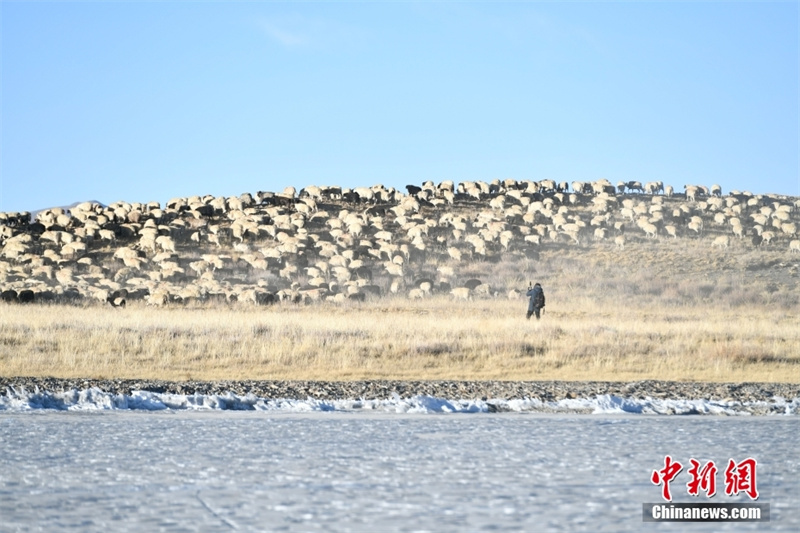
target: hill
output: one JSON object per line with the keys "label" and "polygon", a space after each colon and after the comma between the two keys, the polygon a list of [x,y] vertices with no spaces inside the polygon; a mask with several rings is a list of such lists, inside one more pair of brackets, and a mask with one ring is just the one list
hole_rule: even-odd
{"label": "hill", "polygon": [[[297,377],[298,364],[307,369],[316,345],[303,347],[288,329],[312,319],[324,332],[322,345],[355,357],[335,374],[348,379],[354,376],[419,377],[420,365],[433,365],[431,375],[450,378],[458,357],[467,357],[468,376],[514,377],[515,372],[564,378],[559,372],[625,371],[631,374],[653,372],[651,353],[662,353],[671,334],[683,358],[716,349],[729,366],[719,374],[709,374],[705,360],[675,374],[685,380],[701,375],[718,380],[763,364],[769,381],[798,380],[798,332],[775,329],[794,323],[799,302],[800,199],[777,195],[754,195],[689,185],[681,195],[662,184],[593,184],[507,181],[410,185],[405,193],[380,186],[343,190],[337,187],[308,187],[300,191],[246,193],[236,197],[177,197],[165,205],[118,202],[107,206],[92,202],[36,214],[0,213],[0,284],[4,301],[66,304],[97,321],[112,311],[107,304],[137,309],[167,307],[172,321],[193,310],[211,309],[219,316],[233,314],[249,324],[252,349],[271,361],[267,368],[252,361],[233,371],[227,362],[218,371],[228,377],[260,375]],[[515,332],[525,308],[523,293],[530,281],[542,282],[549,300],[540,328],[552,336],[546,344],[526,339],[531,330]],[[511,321],[512,329],[492,323],[506,337],[502,343],[495,333],[464,338],[465,323],[479,330],[489,319]],[[266,334],[286,345],[286,360],[278,364],[256,342]],[[353,321],[379,321],[381,312],[398,318],[379,332],[356,328]],[[177,325],[172,330],[187,351],[204,351]],[[747,316],[755,326],[751,336],[727,329]],[[379,362],[391,354],[409,359],[407,369]],[[450,327],[428,336],[420,332],[434,320]],[[210,365],[187,365],[193,375],[212,375]],[[35,351],[21,329],[9,337]],[[691,325],[711,328],[703,334],[679,333]],[[267,326],[259,323],[265,316],[290,322]],[[618,358],[603,363],[604,353],[631,359],[621,366]],[[302,375],[329,375],[325,364]],[[335,316],[346,321],[324,327]],[[229,343],[219,353],[235,350]],[[493,357],[506,357],[499,367]],[[400,337],[392,343],[392,328]]]}

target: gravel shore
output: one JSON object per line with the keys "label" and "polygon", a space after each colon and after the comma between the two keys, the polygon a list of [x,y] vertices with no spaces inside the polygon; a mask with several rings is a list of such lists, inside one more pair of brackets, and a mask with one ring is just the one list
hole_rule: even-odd
{"label": "gravel shore", "polygon": [[800,397],[800,384],[778,383],[704,383],[657,381],[619,382],[523,381],[392,381],[378,380],[337,382],[315,381],[190,381],[67,379],[51,378],[17,377],[8,378],[0,377],[0,394],[5,394],[8,388],[54,392],[95,388],[109,393],[129,395],[135,390],[188,395],[197,394],[210,395],[231,392],[238,395],[252,394],[258,397],[273,399],[303,399],[312,398],[321,400],[350,399],[378,400],[391,398],[396,395],[402,398],[424,395],[449,399],[538,399],[542,401],[556,401],[569,398],[590,398],[605,394],[628,398],[685,399],[698,399],[746,402],[769,401],[777,396],[789,399]]}

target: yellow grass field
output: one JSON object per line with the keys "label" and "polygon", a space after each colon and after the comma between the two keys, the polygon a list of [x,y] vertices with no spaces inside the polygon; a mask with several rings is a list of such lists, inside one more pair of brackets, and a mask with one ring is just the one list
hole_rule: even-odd
{"label": "yellow grass field", "polygon": [[[174,206],[163,209],[119,203],[114,209],[92,204],[61,217],[65,230],[38,232],[57,225],[54,212],[38,216],[42,223],[5,225],[0,264],[0,376],[74,378],[196,380],[284,379],[289,380],[655,380],[800,383],[800,255],[791,248],[800,220],[800,201],[794,198],[737,196],[696,200],[681,196],[524,193],[512,187],[505,196],[490,195],[420,203],[410,197],[374,206],[344,199],[261,201],[211,197],[195,211]],[[524,320],[527,302],[522,294],[530,281],[541,281],[548,300],[543,320]],[[125,308],[109,305],[121,299],[121,288],[128,300]]]}
{"label": "yellow grass field", "polygon": [[268,307],[209,305],[153,309],[137,302],[122,310],[101,306],[0,306],[0,373],[5,376],[167,379],[174,380],[267,379],[349,380],[365,379],[632,380],[646,379],[723,382],[800,382],[800,330],[797,311],[769,307],[720,309],[713,306],[622,305],[618,299],[604,303],[557,289],[548,292],[548,305],[541,321],[525,320],[526,301],[497,298],[457,303],[444,296],[416,302],[394,297],[365,303],[272,306]]}

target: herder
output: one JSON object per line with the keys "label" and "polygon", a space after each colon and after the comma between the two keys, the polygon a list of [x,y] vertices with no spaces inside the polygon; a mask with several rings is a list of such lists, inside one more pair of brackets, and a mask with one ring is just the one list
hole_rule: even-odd
{"label": "herder", "polygon": [[529,299],[528,311],[527,312],[526,319],[530,318],[533,313],[537,317],[535,318],[540,319],[540,312],[545,306],[545,296],[542,288],[540,284],[536,283],[532,288],[529,284],[529,289],[526,294]]}

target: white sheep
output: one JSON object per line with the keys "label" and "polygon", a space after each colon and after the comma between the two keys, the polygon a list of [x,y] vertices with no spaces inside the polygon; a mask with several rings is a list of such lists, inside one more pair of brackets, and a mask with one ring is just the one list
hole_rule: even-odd
{"label": "white sheep", "polygon": [[418,288],[414,288],[416,289],[411,289],[408,294],[408,298],[414,300],[418,299],[422,299],[425,297],[425,293],[420,289]]}
{"label": "white sheep", "polygon": [[168,236],[162,235],[155,238],[155,242],[163,251],[167,252],[176,253],[176,249],[174,240]]}
{"label": "white sheep", "polygon": [[461,287],[457,288],[454,288],[450,291],[454,299],[467,301],[472,299],[470,289],[466,287]]}
{"label": "white sheep", "polygon": [[658,228],[653,224],[649,223],[645,223],[642,225],[642,229],[645,233],[646,237],[657,238]]}
{"label": "white sheep", "polygon": [[730,239],[728,235],[722,235],[724,236],[719,236],[715,238],[711,246],[728,249]]}

